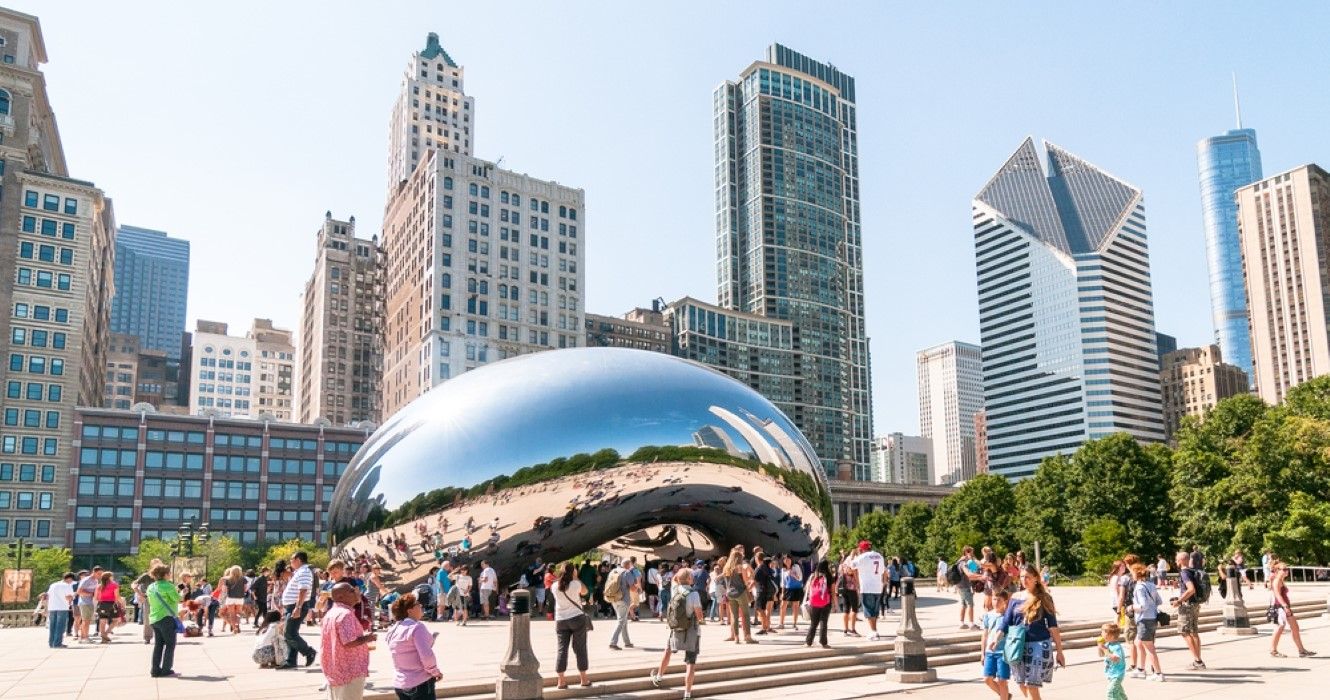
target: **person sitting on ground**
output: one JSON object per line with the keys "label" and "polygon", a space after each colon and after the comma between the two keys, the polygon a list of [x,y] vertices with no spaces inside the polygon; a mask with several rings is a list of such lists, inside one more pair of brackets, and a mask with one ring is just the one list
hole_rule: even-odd
{"label": "person sitting on ground", "polygon": [[261,668],[286,668],[287,648],[281,623],[282,619],[282,611],[273,610],[265,613],[262,624],[257,630],[258,638],[255,645],[252,656],[253,661]]}

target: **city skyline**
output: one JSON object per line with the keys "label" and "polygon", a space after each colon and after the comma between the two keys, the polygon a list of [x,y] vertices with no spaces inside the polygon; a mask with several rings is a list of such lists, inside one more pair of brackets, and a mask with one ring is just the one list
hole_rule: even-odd
{"label": "city skyline", "polygon": [[[1274,21],[1242,15],[1243,38],[1211,47],[1205,37],[1238,17],[1238,5],[1180,20],[1148,7],[1134,13],[967,7],[916,17],[862,5],[856,12],[886,35],[856,39],[794,13],[769,12],[706,52],[673,52],[672,25],[697,21],[695,11],[649,17],[663,38],[604,34],[609,19],[581,9],[524,8],[510,38],[530,51],[507,52],[465,28],[492,23],[480,8],[458,8],[458,13],[401,12],[392,18],[358,14],[340,5],[312,17],[308,6],[276,8],[265,26],[251,27],[219,10],[165,7],[155,42],[125,41],[135,33],[116,8],[61,2],[15,4],[41,16],[52,61],[44,67],[73,170],[112,193],[121,220],[187,233],[199,260],[229,260],[272,285],[235,285],[235,269],[199,269],[191,291],[190,318],[214,318],[238,325],[255,316],[272,317],[278,327],[297,328],[305,270],[292,275],[286,260],[307,258],[308,221],[327,209],[359,216],[361,235],[375,234],[382,211],[384,129],[401,73],[401,59],[432,30],[469,74],[467,88],[486,124],[475,147],[477,155],[586,189],[589,215],[587,310],[613,314],[649,298],[706,295],[714,283],[710,92],[773,40],[833,64],[858,78],[860,95],[867,323],[873,354],[875,433],[914,432],[916,407],[912,367],[915,350],[952,338],[978,341],[971,240],[965,203],[1014,141],[1032,133],[1046,134],[1146,191],[1153,255],[1170,261],[1155,272],[1157,327],[1190,347],[1211,342],[1203,236],[1193,143],[1232,126],[1228,73],[1236,69],[1243,86],[1244,124],[1259,130],[1267,173],[1324,159],[1329,141],[1309,117],[1330,111],[1330,98],[1303,90],[1262,51],[1279,44],[1314,75],[1328,59],[1275,29]],[[1035,18],[1047,30],[1084,24],[1100,26],[1086,41],[1107,46],[1124,39],[1127,24],[1150,27],[1109,58],[1065,61],[1058,46],[1032,47],[1021,57],[991,56],[959,41],[928,49],[952,22],[1020,33]],[[273,88],[255,88],[252,72],[276,64],[298,77]],[[1035,85],[1086,71],[1096,77],[1047,96]],[[579,71],[548,86],[530,78],[552,61]],[[104,86],[83,68],[94,61],[135,79]],[[197,51],[197,46],[218,36],[262,51]],[[310,52],[353,41],[368,48],[351,55],[327,50],[306,74]],[[340,87],[339,110],[305,113],[334,86]],[[978,95],[1002,99],[1004,110],[958,110]],[[1326,10],[1307,8],[1301,22],[1281,21],[1286,26],[1323,26]],[[1130,84],[1144,110],[1122,111],[1118,96]],[[303,123],[300,140],[270,126],[273,119]],[[201,217],[199,210],[225,199],[232,217]],[[670,81],[671,110],[657,110],[661,81]],[[606,89],[623,93],[609,113],[596,93]],[[135,142],[137,167],[126,167],[125,143]],[[234,256],[249,245],[271,251],[270,256]],[[922,287],[934,295],[932,304],[910,304]],[[720,21],[739,9],[718,8],[715,26],[742,24]],[[148,98],[169,83],[176,99]],[[596,61],[598,55],[618,52],[627,60]],[[180,160],[181,144],[191,144],[191,162]],[[643,246],[651,246],[651,265],[641,265]],[[1172,65],[1167,77],[1150,70],[1157,64]],[[936,279],[964,280],[946,290]],[[162,61],[189,51],[191,61]],[[643,202],[658,213],[642,218]],[[124,138],[105,140],[109,128]]]}

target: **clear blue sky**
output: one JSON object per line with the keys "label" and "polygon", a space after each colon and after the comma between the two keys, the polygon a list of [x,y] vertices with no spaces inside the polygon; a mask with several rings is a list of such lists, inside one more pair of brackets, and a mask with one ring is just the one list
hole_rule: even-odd
{"label": "clear blue sky", "polygon": [[1257,128],[1267,175],[1308,162],[1330,163],[1330,53],[1323,42],[1330,2],[1285,3],[1273,8],[1239,2],[1103,3],[835,3],[399,2],[124,2],[10,0],[10,6],[41,16],[50,58],[45,71],[73,176],[93,180],[114,198],[119,222],[167,230],[193,242],[189,317],[226,321],[243,328],[257,315],[294,329],[322,215],[356,216],[360,235],[377,234],[384,201],[387,121],[406,60],[432,30],[466,71],[466,90],[477,99],[476,153],[510,168],[583,188],[587,194],[587,309],[615,315],[658,296],[715,299],[711,93],[780,41],[857,77],[868,323],[872,351],[876,433],[917,430],[915,351],[947,339],[979,340],[969,201],[1026,134],[1049,139],[1145,190],[1159,328],[1187,345],[1212,340],[1194,149],[1196,140],[1233,127],[1229,71],[1238,72],[1246,125]]}

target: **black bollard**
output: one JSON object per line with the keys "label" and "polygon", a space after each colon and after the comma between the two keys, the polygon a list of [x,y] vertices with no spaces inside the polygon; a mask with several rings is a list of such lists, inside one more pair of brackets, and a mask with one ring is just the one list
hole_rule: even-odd
{"label": "black bollard", "polygon": [[530,592],[523,589],[510,592],[510,604],[511,616],[509,646],[504,660],[500,666],[500,675],[496,683],[496,699],[501,700],[538,700],[543,698],[543,684],[539,669],[539,662],[532,650],[530,634]]}

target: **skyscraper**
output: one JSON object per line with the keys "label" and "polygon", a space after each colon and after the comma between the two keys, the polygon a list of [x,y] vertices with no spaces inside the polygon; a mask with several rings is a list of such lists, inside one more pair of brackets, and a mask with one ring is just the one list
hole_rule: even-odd
{"label": "skyscraper", "polygon": [[140,340],[140,349],[162,351],[170,359],[179,361],[182,335],[185,331],[190,255],[189,241],[169,237],[165,232],[121,224],[116,235],[115,276],[115,295],[111,307],[111,329],[113,333],[136,335]]}
{"label": "skyscraper", "polygon": [[1033,139],[1027,138],[977,195],[972,203],[983,358],[989,471],[1015,479],[1032,474],[1044,456],[1074,451],[1083,441],[1123,431],[1145,441],[1163,441],[1161,396],[1144,207],[1141,191],[1046,141],[1048,168],[1045,173]]}
{"label": "skyscraper", "polygon": [[905,435],[898,432],[873,439],[871,451],[871,480],[876,482],[906,485],[931,485],[933,481],[933,441],[925,437]]}
{"label": "skyscraper", "polygon": [[316,236],[316,256],[313,272],[305,285],[299,354],[299,421],[306,424],[322,416],[338,426],[361,421],[382,422],[379,408],[382,367],[382,319],[384,310],[380,252],[377,239],[364,239],[355,237],[355,216],[348,221],[335,220],[328,211]]}
{"label": "skyscraper", "polygon": [[768,48],[765,61],[753,62],[735,82],[727,81],[714,92],[719,306],[790,322],[794,329],[794,391],[790,417],[813,444],[828,474],[834,476],[842,463],[865,475],[870,468],[871,412],[868,341],[865,336],[856,111],[854,78],[776,43]]}
{"label": "skyscraper", "polygon": [[0,7],[0,165],[0,187],[5,193],[0,210],[0,345],[5,361],[0,364],[0,385],[5,390],[0,405],[0,480],[14,482],[15,491],[5,490],[0,499],[0,539],[25,538],[39,545],[61,544],[72,515],[65,507],[71,494],[69,460],[80,451],[74,416],[75,406],[99,406],[102,400],[110,330],[110,307],[114,289],[115,223],[111,201],[94,184],[70,177],[41,66],[48,59],[38,18]]}
{"label": "skyscraper", "polygon": [[1244,287],[1235,195],[1236,189],[1262,179],[1262,166],[1254,129],[1242,129],[1239,122],[1239,127],[1224,134],[1203,139],[1197,143],[1203,222],[1205,234],[1213,322],[1217,342],[1226,361],[1241,368],[1250,376],[1252,369],[1252,351],[1249,334],[1247,297]]}
{"label": "skyscraper", "polygon": [[933,476],[938,484],[952,484],[973,478],[976,473],[975,428],[974,415],[984,408],[982,349],[978,346],[956,340],[917,352],[917,373],[921,437],[932,441]]}
{"label": "skyscraper", "polygon": [[391,115],[389,127],[388,182],[390,195],[415,169],[426,152],[441,150],[471,156],[474,142],[474,99],[464,93],[464,71],[442,47],[437,34],[432,32],[427,35],[426,46],[413,54],[405,69],[399,94]]}
{"label": "skyscraper", "polygon": [[1214,344],[1203,347],[1174,350],[1163,355],[1161,361],[1161,385],[1163,398],[1165,431],[1169,438],[1173,438],[1184,416],[1202,417],[1221,400],[1248,391],[1248,377],[1241,369],[1222,360],[1222,351]]}
{"label": "skyscraper", "polygon": [[1262,399],[1274,405],[1283,401],[1288,390],[1312,378],[1330,373],[1330,277],[1326,270],[1330,236],[1330,173],[1311,163],[1240,188],[1237,193],[1239,231],[1249,307],[1254,389]]}

